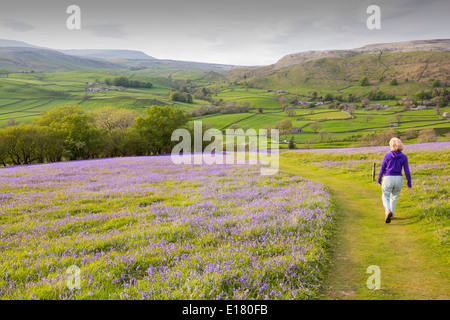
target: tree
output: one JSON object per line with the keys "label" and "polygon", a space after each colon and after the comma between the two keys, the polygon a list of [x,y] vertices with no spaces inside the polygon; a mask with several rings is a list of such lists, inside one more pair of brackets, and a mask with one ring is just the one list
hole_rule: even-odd
{"label": "tree", "polygon": [[169,153],[171,150],[174,144],[171,140],[171,136],[173,131],[179,128],[184,128],[191,119],[191,115],[186,113],[179,109],[174,108],[170,106],[165,106],[163,107],[154,105],[150,108],[145,110],[144,115],[137,118],[136,121],[136,128],[144,139],[146,153],[151,154]]}
{"label": "tree", "polygon": [[292,95],[290,101],[291,104],[296,104],[299,99],[299,96],[297,95]]}
{"label": "tree", "polygon": [[96,128],[101,129],[105,129],[109,131],[116,129],[123,129],[131,127],[135,124],[135,120],[139,115],[135,110],[106,106],[107,107],[98,108],[93,110],[89,112],[91,122]]}
{"label": "tree", "polygon": [[421,90],[419,91],[414,94],[414,98],[417,100],[418,100],[422,101],[423,104],[423,101],[425,95],[423,90]]}
{"label": "tree", "polygon": [[62,130],[65,134],[65,139],[64,156],[71,160],[86,159],[93,158],[99,155],[103,143],[101,133],[101,131],[92,126],[89,116],[85,113],[80,115],[72,115],[66,118],[62,126]]}
{"label": "tree", "polygon": [[287,119],[280,121],[279,124],[279,129],[283,131],[287,131],[291,129],[292,127],[292,125],[291,120]]}
{"label": "tree", "polygon": [[266,130],[267,130],[267,134],[268,138],[271,138],[271,131],[272,127],[270,125],[266,125],[262,128]]}
{"label": "tree", "polygon": [[295,143],[294,138],[292,135],[291,138],[289,142],[288,147],[290,149],[295,149],[296,147]]}
{"label": "tree", "polygon": [[367,97],[364,97],[362,101],[362,105],[367,106],[369,106],[371,101],[370,101],[369,97],[365,96]]}
{"label": "tree", "polygon": [[105,83],[108,85],[137,88],[152,88],[152,83],[138,80],[130,80],[126,77],[124,76],[120,76],[122,77],[117,77],[111,80],[110,78],[105,79]]}
{"label": "tree", "polygon": [[397,133],[393,129],[390,129],[371,134],[365,135],[357,140],[365,145],[378,146],[384,145],[388,145],[391,138],[396,137],[397,137]]}
{"label": "tree", "polygon": [[288,101],[286,97],[285,96],[281,96],[279,99],[281,105],[282,105],[286,104],[287,106]]}
{"label": "tree", "polygon": [[409,140],[417,138],[419,134],[419,131],[415,129],[411,128],[410,128],[406,130],[405,135],[407,140]]}
{"label": "tree", "polygon": [[309,139],[305,139],[305,146],[308,150],[310,147],[310,145],[315,143],[315,139],[313,139],[307,138]]}
{"label": "tree", "polygon": [[389,84],[390,86],[394,86],[398,85],[398,83],[397,79],[394,78],[390,80]]}
{"label": "tree", "polygon": [[280,121],[275,124],[275,128],[279,129],[281,132],[285,132],[286,135],[285,138],[287,141],[287,132],[292,128],[292,124],[291,120],[287,119],[285,119]]}
{"label": "tree", "polygon": [[346,110],[348,114],[349,114],[352,118],[355,111],[355,108],[352,104],[351,106],[346,109],[348,110]]}
{"label": "tree", "polygon": [[367,115],[364,115],[364,119],[365,119],[367,123],[373,119],[373,115],[369,114],[365,114]]}
{"label": "tree", "polygon": [[170,101],[185,102],[185,98],[183,94],[177,91],[171,91],[169,94],[169,99]]}
{"label": "tree", "polygon": [[38,159],[38,143],[36,139],[37,133],[37,127],[33,124],[19,124],[21,125],[11,126],[3,129],[2,140],[2,151],[7,154],[2,156],[3,161],[7,157],[14,165],[26,164],[30,164]]}
{"label": "tree", "polygon": [[433,87],[441,87],[441,81],[438,79],[437,79],[433,81],[432,84]]}
{"label": "tree", "polygon": [[310,124],[310,128],[316,133],[318,130],[322,128],[322,124],[320,122],[316,121],[317,122],[314,122]]}
{"label": "tree", "polygon": [[71,160],[82,159],[87,159],[96,156],[102,144],[101,138],[101,131],[94,127],[91,123],[92,122],[88,114],[82,109],[78,105],[55,108],[38,118],[33,119],[33,123],[42,127],[48,127],[53,133],[64,141],[64,152],[63,156]]}
{"label": "tree", "polygon": [[10,126],[14,126],[19,124],[15,118],[11,118],[13,119],[9,119],[7,122],[7,126],[9,127]]}
{"label": "tree", "polygon": [[9,163],[8,158],[7,152],[8,150],[8,146],[6,143],[6,139],[4,135],[4,130],[2,129],[0,129],[0,165],[1,163],[4,167],[5,166]]}
{"label": "tree", "polygon": [[403,116],[401,113],[396,113],[395,116],[397,122],[401,122],[400,121]]}
{"label": "tree", "polygon": [[173,90],[169,94],[169,100],[174,101],[181,102],[192,103],[193,101],[192,95],[189,93],[181,92]]}
{"label": "tree", "polygon": [[359,85],[362,86],[367,86],[369,85],[369,81],[367,76],[362,77],[359,81]]}
{"label": "tree", "polygon": [[432,142],[436,141],[437,136],[435,130],[433,129],[426,129],[420,131],[418,137],[418,142],[421,143],[428,142]]}
{"label": "tree", "polygon": [[286,111],[287,115],[290,117],[292,117],[296,115],[296,113],[295,109],[291,108],[287,108]]}
{"label": "tree", "polygon": [[118,86],[129,87],[130,83],[127,77],[121,76],[123,77],[117,77],[112,80],[112,84],[115,86]]}
{"label": "tree", "polygon": [[191,94],[189,93],[185,93],[185,101],[188,103],[193,103],[193,98]]}
{"label": "tree", "polygon": [[319,132],[320,141],[322,142],[327,134],[327,132],[323,129],[322,128]]}
{"label": "tree", "polygon": [[127,109],[107,106],[102,108],[95,109],[88,113],[90,122],[95,128],[102,132],[102,146],[100,152],[107,157],[112,157],[129,155],[133,155],[132,151],[129,153],[126,148],[130,146],[125,140],[129,139],[128,135],[130,132],[129,128],[133,127],[135,124],[135,120],[139,115],[136,111]]}
{"label": "tree", "polygon": [[63,106],[55,108],[45,113],[40,117],[34,118],[33,122],[41,126],[49,126],[57,128],[60,128],[65,121],[66,118],[75,115],[82,115],[86,113],[80,106],[76,105],[69,105],[67,106]]}
{"label": "tree", "polygon": [[444,107],[446,107],[447,106],[449,102],[447,98],[444,96],[440,96],[433,98],[433,102],[435,106]]}
{"label": "tree", "polygon": [[333,99],[333,95],[329,93],[327,93],[324,98],[324,101],[332,101]]}

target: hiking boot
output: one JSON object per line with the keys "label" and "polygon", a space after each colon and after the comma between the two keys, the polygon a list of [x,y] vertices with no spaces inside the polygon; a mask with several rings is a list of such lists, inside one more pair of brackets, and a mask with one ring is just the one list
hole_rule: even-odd
{"label": "hiking boot", "polygon": [[390,223],[392,219],[393,215],[393,214],[388,208],[386,211],[385,223]]}

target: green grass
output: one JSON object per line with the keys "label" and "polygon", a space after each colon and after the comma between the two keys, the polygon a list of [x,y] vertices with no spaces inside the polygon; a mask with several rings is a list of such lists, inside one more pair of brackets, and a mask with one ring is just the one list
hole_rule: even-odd
{"label": "green grass", "polygon": [[[380,163],[383,153],[363,152],[322,153],[318,152],[299,152],[282,154],[281,164],[284,169],[295,174],[324,183],[334,197],[338,215],[337,227],[331,248],[333,255],[321,299],[448,299],[450,295],[449,286],[450,269],[448,265],[449,245],[448,239],[450,207],[448,203],[450,150],[435,151],[419,150],[415,151],[406,149],[413,176],[413,191],[402,190],[395,215],[398,219],[387,226],[384,222],[384,211],[381,203],[380,186],[371,181],[371,166],[373,162]],[[366,281],[369,276],[365,270],[371,265],[378,265],[381,271],[381,290],[369,290],[366,285]]]}
{"label": "green grass", "polygon": [[[161,72],[169,72],[166,79],[155,69],[145,69],[127,73],[116,71],[79,71],[59,72],[13,73],[7,77],[0,77],[0,126],[4,127],[12,119],[21,122],[29,122],[35,116],[59,106],[78,104],[84,109],[89,111],[99,107],[110,106],[122,107],[136,110],[139,114],[152,105],[170,105],[188,112],[192,111],[200,104],[207,105],[211,102],[195,99],[193,104],[170,101],[168,95],[176,78],[182,81],[189,79],[194,84],[210,86],[213,90],[219,90],[217,94],[212,94],[212,99],[222,99],[226,102],[248,102],[252,107],[247,114],[216,114],[198,118],[218,129],[224,129],[235,123],[255,129],[260,129],[266,126],[274,126],[278,121],[289,119],[294,127],[304,127],[303,133],[294,135],[296,142],[303,143],[307,140],[316,140],[313,144],[329,146],[334,143],[346,146],[351,144],[345,139],[387,129],[392,122],[400,122],[396,130],[403,133],[409,128],[423,129],[430,128],[444,128],[449,126],[442,116],[437,116],[433,110],[405,111],[403,106],[396,106],[396,101],[376,101],[393,107],[388,110],[368,110],[360,107],[354,114],[354,119],[350,119],[347,113],[334,110],[322,105],[311,108],[295,106],[296,116],[290,118],[281,108],[279,97],[284,96],[289,102],[293,93],[306,95],[299,98],[309,100],[309,94],[313,91],[317,91],[319,96],[328,92],[336,94],[338,90],[345,95],[349,92],[361,93],[378,88],[384,84],[373,83],[368,87],[361,87],[338,80],[330,80],[314,78],[307,78],[292,71],[286,75],[278,74],[268,77],[268,88],[272,80],[280,81],[280,86],[267,93],[267,89],[245,88],[238,84],[223,83],[217,79],[204,84],[208,76],[206,72],[192,69],[178,72],[166,66],[161,66]],[[84,100],[86,82],[116,77],[122,75],[152,82],[154,86],[150,89],[140,88],[129,88],[124,91],[105,91],[98,93],[88,93],[89,98]],[[321,141],[311,128],[310,123],[320,121],[322,130],[333,134],[333,141]],[[441,114],[450,111],[450,107],[441,108]],[[301,86],[293,87],[292,83],[303,81]],[[403,115],[399,121],[395,117],[396,113]],[[284,93],[276,93],[278,89],[288,90]],[[369,121],[365,118],[366,114],[373,116]],[[327,65],[334,62],[319,61]],[[262,108],[263,113],[259,114],[258,108]],[[290,83],[284,87],[281,83]],[[404,88],[402,83],[398,88]]]}
{"label": "green grass", "polygon": [[219,129],[223,129],[229,126],[233,123],[239,122],[241,120],[248,117],[252,116],[252,114],[246,113],[239,113],[235,114],[217,115],[212,115],[201,117],[194,118],[193,120],[202,121],[204,125],[210,124],[213,127]]}

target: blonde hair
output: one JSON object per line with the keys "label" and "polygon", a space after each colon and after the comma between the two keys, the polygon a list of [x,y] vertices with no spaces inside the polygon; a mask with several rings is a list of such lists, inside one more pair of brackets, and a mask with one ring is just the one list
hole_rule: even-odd
{"label": "blonde hair", "polygon": [[392,138],[389,143],[391,151],[402,151],[403,149],[403,144],[401,140],[397,138]]}

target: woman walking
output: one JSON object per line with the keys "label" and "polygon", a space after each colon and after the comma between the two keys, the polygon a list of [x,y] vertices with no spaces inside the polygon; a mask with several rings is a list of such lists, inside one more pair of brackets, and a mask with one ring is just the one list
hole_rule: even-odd
{"label": "woman walking", "polygon": [[407,181],[408,189],[412,188],[411,180],[411,176],[408,163],[408,159],[406,155],[402,153],[403,145],[400,139],[396,138],[392,138],[389,143],[391,151],[384,155],[378,177],[378,184],[382,185],[382,201],[385,208],[385,222],[390,223],[394,218],[394,213],[396,204],[403,185],[402,167],[403,168]]}

